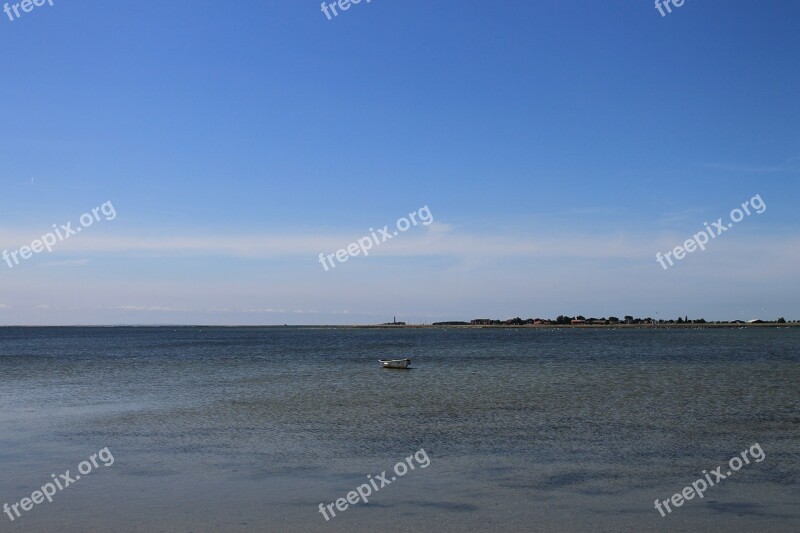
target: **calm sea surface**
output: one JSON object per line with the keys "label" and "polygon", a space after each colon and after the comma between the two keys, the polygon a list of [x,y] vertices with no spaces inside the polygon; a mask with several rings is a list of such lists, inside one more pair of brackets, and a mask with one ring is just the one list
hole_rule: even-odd
{"label": "calm sea surface", "polygon": [[[800,327],[711,330],[227,328],[0,328],[0,503],[14,504],[69,468],[74,478],[80,462],[108,446],[115,463],[99,468],[14,520],[0,513],[0,531],[669,531],[800,531]],[[708,473],[758,442],[766,459],[747,465],[663,518],[653,506]],[[318,507],[344,497],[372,477],[423,448],[431,460],[427,469],[418,467],[326,522]],[[413,358],[413,371],[379,369],[377,358]]]}

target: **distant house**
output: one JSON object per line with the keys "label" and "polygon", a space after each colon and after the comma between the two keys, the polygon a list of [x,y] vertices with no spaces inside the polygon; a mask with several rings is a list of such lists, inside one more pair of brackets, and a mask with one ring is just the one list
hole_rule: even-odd
{"label": "distant house", "polygon": [[494,321],[491,319],[473,319],[475,320],[471,320],[470,324],[473,325],[492,325]]}
{"label": "distant house", "polygon": [[581,325],[586,324],[586,321],[582,319],[572,319],[571,322],[572,325]]}

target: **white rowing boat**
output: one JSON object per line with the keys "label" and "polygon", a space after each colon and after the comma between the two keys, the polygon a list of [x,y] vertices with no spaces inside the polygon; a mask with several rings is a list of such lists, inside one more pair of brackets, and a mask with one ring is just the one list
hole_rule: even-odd
{"label": "white rowing boat", "polygon": [[411,359],[405,358],[407,359],[402,359],[388,360],[380,359],[379,362],[382,363],[383,368],[396,369],[408,369],[411,363]]}

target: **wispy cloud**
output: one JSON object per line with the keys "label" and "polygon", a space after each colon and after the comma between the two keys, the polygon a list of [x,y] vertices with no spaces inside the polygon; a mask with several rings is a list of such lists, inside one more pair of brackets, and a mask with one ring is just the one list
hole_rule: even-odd
{"label": "wispy cloud", "polygon": [[798,172],[798,169],[793,169],[781,166],[769,166],[747,165],[715,163],[702,164],[703,168],[735,173],[755,173],[759,174],[780,173],[794,173]]}
{"label": "wispy cloud", "polygon": [[[627,259],[632,260],[648,258],[657,250],[671,248],[688,236],[675,232],[665,232],[662,226],[701,220],[699,208],[664,214],[659,227],[599,234],[583,229],[576,229],[570,233],[559,232],[546,228],[518,229],[512,232],[472,232],[445,224],[436,223],[395,237],[370,250],[370,256],[389,257],[447,257],[456,259],[517,257],[526,258]],[[335,235],[305,235],[283,234],[211,236],[160,237],[116,235],[112,238],[89,235],[68,243],[52,254],[102,254],[159,258],[195,256],[265,259],[280,258],[315,257],[320,253],[334,253],[365,233],[354,232]],[[798,237],[761,235],[754,246],[779,252],[797,246]],[[85,265],[90,259],[76,259],[48,263],[52,265]],[[10,234],[0,232],[0,236],[7,242]],[[703,228],[698,221],[698,230]]]}
{"label": "wispy cloud", "polygon": [[707,209],[701,208],[689,208],[678,211],[663,213],[658,219],[658,223],[663,226],[673,226],[677,224],[682,224],[687,222],[697,224],[703,216],[707,214]]}
{"label": "wispy cloud", "polygon": [[54,267],[77,266],[81,266],[86,265],[92,260],[87,258],[78,259],[55,261],[49,261],[41,263],[40,266],[45,267]]}
{"label": "wispy cloud", "polygon": [[160,312],[184,312],[188,310],[185,308],[178,308],[158,306],[141,306],[123,305],[114,307],[113,309],[128,311]]}

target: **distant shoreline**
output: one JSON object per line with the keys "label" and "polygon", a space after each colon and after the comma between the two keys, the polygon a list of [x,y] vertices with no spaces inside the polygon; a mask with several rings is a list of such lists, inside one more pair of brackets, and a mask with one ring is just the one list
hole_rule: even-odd
{"label": "distant shoreline", "polygon": [[284,328],[341,329],[707,329],[774,328],[800,327],[800,322],[788,322],[782,323],[775,322],[755,323],[715,323],[693,324],[596,324],[524,324],[476,325],[468,324],[464,325],[402,324],[386,324],[302,325],[219,325],[209,324],[183,325],[133,324],[102,325],[0,325],[0,329],[21,328],[175,328]]}
{"label": "distant shoreline", "polygon": [[506,329],[510,328],[527,329],[645,329],[687,329],[720,328],[795,327],[800,327],[800,322],[788,322],[784,323],[770,322],[768,323],[724,323],[686,324],[584,324],[577,325],[565,324],[531,324],[515,325],[511,324],[489,325],[414,325],[410,324],[404,325],[395,325],[391,324],[348,326],[358,328],[384,328],[389,329],[412,328],[426,328],[430,329],[449,328],[476,329]]}

